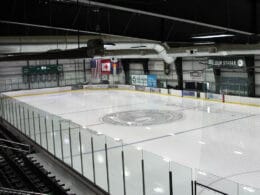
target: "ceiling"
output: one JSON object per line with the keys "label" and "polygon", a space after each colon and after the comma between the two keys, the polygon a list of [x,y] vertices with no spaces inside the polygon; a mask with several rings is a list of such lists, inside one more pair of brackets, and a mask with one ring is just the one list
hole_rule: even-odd
{"label": "ceiling", "polygon": [[[131,37],[168,43],[171,47],[188,46],[198,43],[206,43],[210,42],[219,43],[230,43],[234,44],[257,43],[260,41],[260,6],[260,1],[256,0],[220,0],[216,1],[202,0],[131,0],[97,0],[93,1],[83,0],[2,0],[0,8],[0,36],[8,36],[63,35],[75,35],[79,36],[84,35],[116,35],[126,37]],[[222,33],[235,35],[231,37],[198,40],[191,37],[199,35],[203,35],[224,34]]]}

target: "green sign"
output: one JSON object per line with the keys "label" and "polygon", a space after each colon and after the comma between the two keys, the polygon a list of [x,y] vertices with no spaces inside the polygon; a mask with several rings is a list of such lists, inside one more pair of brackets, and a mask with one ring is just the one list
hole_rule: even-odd
{"label": "green sign", "polygon": [[23,74],[24,75],[34,75],[51,74],[58,74],[63,72],[63,65],[42,65],[38,66],[27,66],[22,68]]}

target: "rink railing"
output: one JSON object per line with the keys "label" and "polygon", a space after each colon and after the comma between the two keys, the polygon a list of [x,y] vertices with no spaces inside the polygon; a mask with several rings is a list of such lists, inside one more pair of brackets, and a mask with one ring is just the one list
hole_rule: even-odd
{"label": "rink railing", "polygon": [[[210,174],[201,170],[192,170],[191,168],[181,165],[170,160],[146,151],[140,147],[125,144],[122,140],[110,137],[81,126],[70,121],[41,110],[11,97],[1,94],[0,105],[1,117],[15,127],[25,135],[48,151],[54,156],[58,158],[82,175],[106,191],[113,195],[140,195],[151,195],[155,194],[176,195],[193,195],[197,194],[204,195],[217,195],[216,191],[212,191],[212,189],[231,195],[260,195],[260,190],[233,182],[233,181]],[[198,183],[203,185],[198,186]]]}
{"label": "rink railing", "polygon": [[207,100],[226,103],[237,104],[251,106],[260,107],[260,98],[247,97],[241,96],[227,95],[228,91],[226,89],[222,89],[222,90],[221,94],[217,94],[209,92],[201,92],[185,90],[168,89],[162,88],[156,88],[140,86],[126,85],[84,85],[83,88],[88,89],[105,89],[103,90],[110,89],[115,89],[124,90],[137,91],[141,92],[158,94],[186,98],[190,98],[203,100]]}
{"label": "rink railing", "polygon": [[[220,101],[222,102],[247,105],[260,107],[260,99],[258,98],[246,97],[245,91],[242,90],[241,95],[227,95],[233,92],[228,89],[224,88],[220,90],[220,94],[217,94],[210,91],[206,92],[202,92],[187,90],[181,90],[161,88],[147,87],[143,86],[125,85],[116,84],[114,85],[102,85],[98,84],[96,85],[84,85],[84,87],[89,88],[100,88],[100,86],[104,88],[115,87],[115,88],[128,89],[137,91],[141,91],[153,93],[158,93],[167,95],[171,95],[179,97],[188,97],[206,100]],[[4,92],[21,90],[34,89],[39,89],[52,88],[69,86],[74,85],[80,85],[84,82],[84,78],[82,77],[80,78],[65,78],[60,80],[48,81],[43,81],[37,80],[39,81],[29,83],[24,81],[24,79],[11,79],[0,81],[0,92]],[[242,89],[244,88],[244,84],[241,88]]]}
{"label": "rink railing", "polygon": [[172,190],[175,194],[190,195],[191,193],[192,170],[189,168],[170,161],[154,154],[143,150],[141,148],[123,144],[123,140],[114,139],[76,124],[72,122],[43,111],[13,98],[1,94],[1,117],[7,121],[28,137],[44,148],[52,154],[70,166],[76,171],[111,194],[115,195],[130,194],[128,195],[139,194],[169,194]]}

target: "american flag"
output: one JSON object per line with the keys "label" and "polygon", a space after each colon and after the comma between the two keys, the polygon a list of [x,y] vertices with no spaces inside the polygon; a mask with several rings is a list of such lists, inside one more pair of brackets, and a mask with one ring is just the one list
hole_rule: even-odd
{"label": "american flag", "polygon": [[91,75],[92,79],[100,79],[101,75],[101,69],[102,65],[101,63],[101,59],[93,59],[90,61],[91,69]]}

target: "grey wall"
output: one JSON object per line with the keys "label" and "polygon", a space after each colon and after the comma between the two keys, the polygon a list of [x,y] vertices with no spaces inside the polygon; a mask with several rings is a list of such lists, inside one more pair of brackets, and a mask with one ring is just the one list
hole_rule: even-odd
{"label": "grey wall", "polygon": [[[28,88],[28,83],[23,82],[22,71],[22,67],[27,65],[27,61],[19,61],[15,62],[0,62],[0,90],[6,86],[8,87],[19,88],[23,89]],[[183,58],[183,78],[184,82],[192,81],[199,82],[205,81],[215,83],[214,75],[212,70],[205,70],[205,65],[207,62],[207,58],[190,58]],[[83,59],[74,59],[72,60],[58,60],[59,64],[64,64],[64,75],[60,79],[61,86],[73,84],[84,81],[84,76]],[[150,74],[157,74],[159,81],[167,81],[167,84],[173,87],[177,85],[177,75],[175,70],[175,66],[173,63],[170,67],[170,74],[166,75],[164,72],[164,64],[162,60],[156,60],[152,59],[154,60],[149,60],[149,68]],[[260,55],[255,56],[255,62],[256,70],[255,77],[256,91],[256,95],[260,97]],[[144,74],[144,72],[142,64],[132,63],[130,66],[130,75],[138,74]],[[57,86],[57,80],[53,80],[44,82],[37,82],[31,85],[32,88]],[[39,61],[29,61],[30,66],[37,65],[56,64],[56,60],[43,60]],[[91,75],[90,64],[89,59],[85,59],[85,64],[86,70],[85,74],[86,78],[86,81],[91,83]],[[202,74],[199,76],[192,76],[191,73],[195,71],[202,71]],[[123,79],[118,79],[121,81],[118,83],[123,83]],[[214,88],[214,84],[212,87]]]}
{"label": "grey wall", "polygon": [[[195,58],[197,57],[186,57],[188,58],[183,58],[183,82],[205,82],[205,81],[210,83],[210,89],[215,92],[215,79],[214,74],[212,69],[205,69],[206,67],[205,63],[206,64],[208,63],[207,58],[203,57]],[[171,71],[169,75],[164,74],[164,65],[163,61],[158,59],[159,60],[150,60],[149,63],[149,68],[150,74],[154,74],[158,75],[158,79],[162,81],[167,81],[167,84],[172,86],[176,86],[177,84],[177,76],[174,65],[171,65]],[[259,56],[255,56],[255,65],[256,67],[255,72],[256,96],[260,97],[260,54]],[[144,74],[143,68],[141,64],[131,64],[130,67],[130,75],[133,74]],[[236,72],[229,72],[229,70],[227,70],[222,72],[222,75],[226,77],[241,77],[246,79],[247,75],[246,73]],[[201,72],[201,76],[192,76],[191,72],[195,72],[197,71]]]}
{"label": "grey wall", "polygon": [[[167,81],[167,84],[172,86],[176,86],[177,84],[177,75],[176,73],[174,64],[173,63],[170,67],[170,74],[168,75],[167,76],[164,72],[164,63],[162,60],[158,59],[159,60],[153,59],[148,61],[148,66],[150,74],[154,74],[157,75],[158,80],[161,81]],[[138,63],[130,63],[129,71],[130,75],[142,75],[144,74],[143,65]]]}
{"label": "grey wall", "polygon": [[[196,70],[203,70],[205,66],[200,63],[207,63],[207,58],[183,58],[184,82],[187,81],[200,81],[215,82],[214,73],[213,75],[213,70],[207,69],[209,70],[204,71],[201,77],[192,77],[190,76],[190,72]],[[260,55],[256,56],[255,57],[255,67],[256,65],[255,74],[256,95],[256,96],[260,97]],[[238,73],[225,71],[221,73],[221,74],[227,77],[247,77],[247,75],[246,73],[236,72]],[[211,89],[214,90],[214,85],[215,84],[211,85]]]}
{"label": "grey wall", "polygon": [[[183,58],[183,81],[185,82],[194,81],[201,82],[205,80],[205,76],[208,76],[207,80],[214,82],[214,76],[212,70],[211,73],[213,74],[205,74],[205,72],[203,72],[205,65],[204,65],[199,62],[205,63],[207,62],[206,58]],[[168,75],[167,76],[164,72],[164,62],[161,60],[156,60],[152,59],[154,60],[149,60],[148,64],[150,74],[156,74],[158,79],[161,81],[167,81],[167,84],[174,87],[177,86],[177,76],[175,68],[175,65],[173,64],[170,65],[170,74]],[[142,64],[139,64],[134,63],[130,64],[130,75],[139,74],[144,74],[143,68]],[[202,71],[202,72],[201,76],[197,77],[192,77],[190,73],[196,71]]]}

